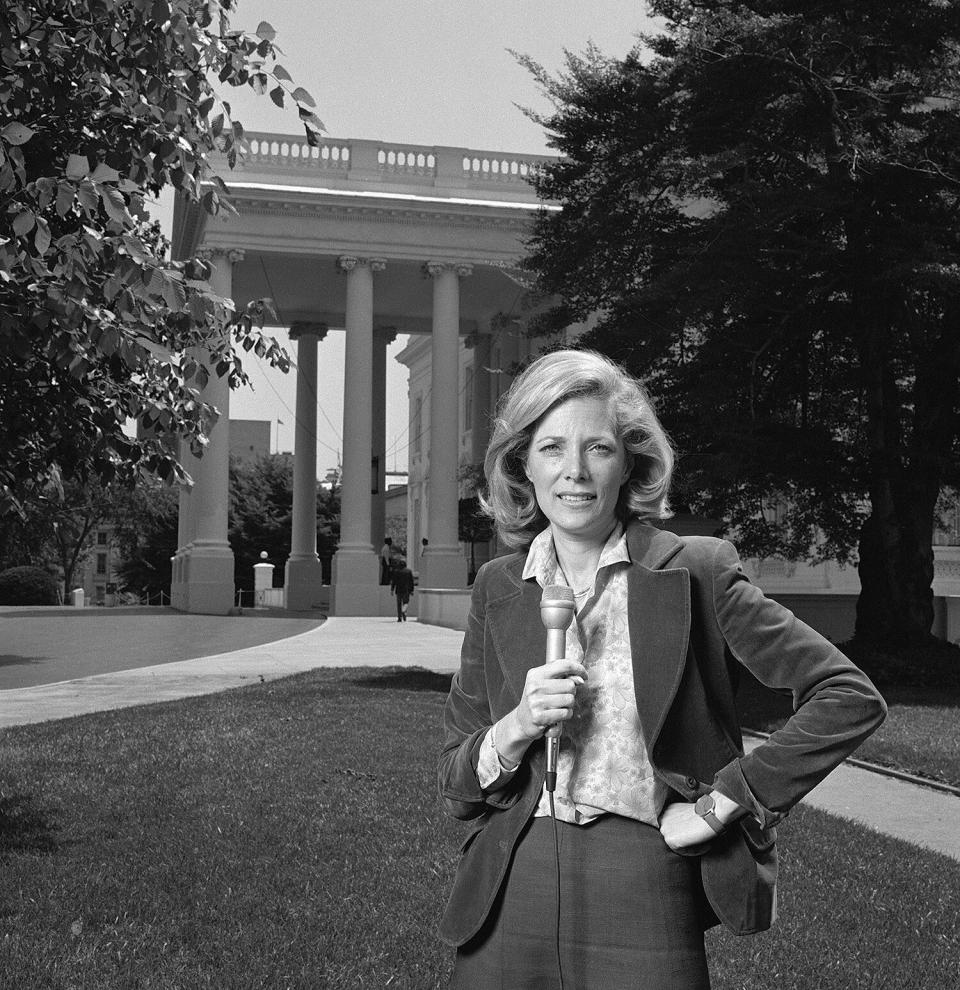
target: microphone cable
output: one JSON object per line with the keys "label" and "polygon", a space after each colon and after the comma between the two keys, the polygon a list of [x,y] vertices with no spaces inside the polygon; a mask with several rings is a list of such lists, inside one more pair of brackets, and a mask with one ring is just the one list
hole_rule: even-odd
{"label": "microphone cable", "polygon": [[559,850],[558,829],[555,809],[553,788],[548,788],[547,792],[553,831],[555,862],[555,890],[556,894],[555,903],[555,953],[557,974],[559,982],[559,990],[564,990],[564,984],[561,954],[561,937],[560,933],[561,915],[561,883]]}

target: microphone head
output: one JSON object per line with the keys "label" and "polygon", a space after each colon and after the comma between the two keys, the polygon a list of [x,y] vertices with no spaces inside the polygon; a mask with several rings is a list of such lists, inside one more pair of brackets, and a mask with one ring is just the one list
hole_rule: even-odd
{"label": "microphone head", "polygon": [[542,622],[547,629],[558,629],[565,630],[571,623],[575,607],[573,590],[565,585],[549,585],[544,587],[540,604]]}

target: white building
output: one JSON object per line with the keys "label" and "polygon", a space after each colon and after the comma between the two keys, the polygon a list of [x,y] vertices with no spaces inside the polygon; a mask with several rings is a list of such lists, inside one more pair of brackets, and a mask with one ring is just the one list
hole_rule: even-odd
{"label": "white building", "polygon": [[[412,335],[400,358],[410,370],[410,469],[407,491],[407,553],[421,580],[417,602],[422,620],[461,625],[466,607],[467,559],[458,538],[457,511],[461,469],[482,461],[491,415],[515,365],[531,356],[531,345],[515,325],[531,301],[514,274],[533,215],[541,208],[527,179],[544,159],[463,149],[332,139],[312,149],[298,136],[248,134],[251,154],[229,180],[237,216],[211,218],[194,204],[176,204],[173,239],[175,258],[204,255],[213,262],[213,288],[241,305],[271,296],[298,346],[292,551],[285,573],[286,607],[305,609],[326,601],[316,549],[315,511],[317,379],[324,337],[331,332],[346,333],[341,542],[334,560],[330,605],[334,615],[392,614],[389,590],[379,587],[377,549],[385,529],[385,348],[398,332]],[[222,412],[202,462],[184,453],[184,462],[197,484],[181,496],[179,544],[171,593],[174,606],[187,611],[226,613],[233,603],[233,561],[227,538],[227,468],[229,448],[229,393],[222,381],[212,376],[204,397]],[[859,584],[855,570],[773,561],[747,561],[747,572],[765,589],[835,640],[850,636]],[[960,636],[960,584],[960,547],[936,547],[937,634],[953,640]],[[681,532],[710,530],[709,521],[677,518],[669,526]]]}

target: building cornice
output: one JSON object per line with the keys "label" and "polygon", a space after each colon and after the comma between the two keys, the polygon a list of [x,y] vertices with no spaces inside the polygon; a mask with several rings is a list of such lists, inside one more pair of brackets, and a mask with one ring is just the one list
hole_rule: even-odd
{"label": "building cornice", "polygon": [[381,189],[354,190],[331,187],[320,187],[288,184],[233,181],[230,185],[231,199],[235,201],[243,196],[267,193],[279,194],[275,198],[285,202],[287,196],[320,197],[383,203],[437,205],[449,207],[465,207],[486,210],[514,210],[529,215],[542,211],[557,212],[561,207],[555,204],[474,198],[463,196],[441,196],[389,191]]}
{"label": "building cornice", "polygon": [[[440,223],[447,227],[467,229],[485,229],[523,233],[528,231],[533,218],[530,213],[506,215],[501,211],[482,210],[475,212],[439,208],[429,209],[418,208],[412,203],[406,206],[400,203],[366,202],[349,203],[317,200],[293,200],[278,198],[243,197],[235,195],[232,201],[240,215],[316,218],[407,225]],[[438,205],[448,201],[438,200]]]}

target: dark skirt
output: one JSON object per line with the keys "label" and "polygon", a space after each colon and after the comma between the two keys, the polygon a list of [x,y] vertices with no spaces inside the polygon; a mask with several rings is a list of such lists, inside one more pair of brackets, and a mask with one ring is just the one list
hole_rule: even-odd
{"label": "dark skirt", "polygon": [[559,933],[558,941],[556,866],[552,819],[534,818],[519,842],[498,899],[480,932],[459,949],[450,990],[560,990],[576,990],[710,990],[702,936],[706,909],[697,857],[683,857],[669,850],[656,827],[609,814],[584,827],[557,822],[560,866]]}

